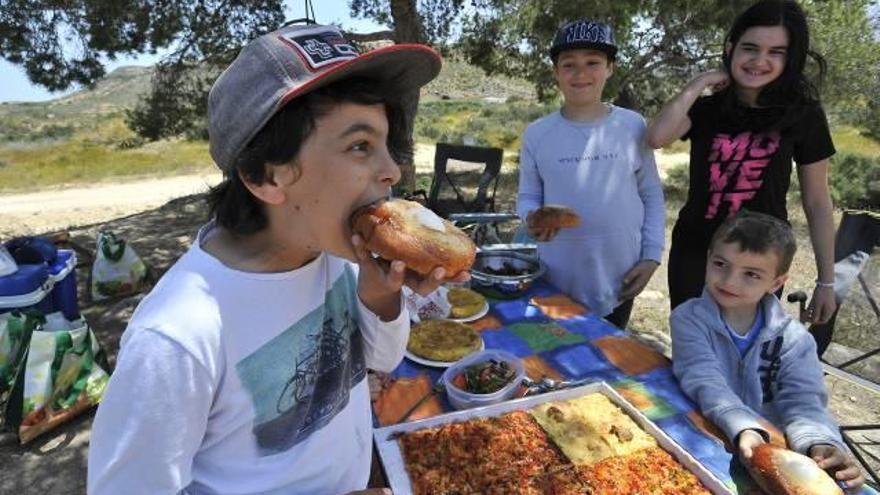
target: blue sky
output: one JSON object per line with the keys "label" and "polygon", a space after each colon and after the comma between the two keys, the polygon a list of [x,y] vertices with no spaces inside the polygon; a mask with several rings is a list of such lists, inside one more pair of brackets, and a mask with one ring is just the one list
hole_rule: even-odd
{"label": "blue sky", "polygon": [[[63,92],[52,93],[41,87],[31,84],[25,74],[23,69],[0,58],[0,101],[42,101],[59,97],[77,90],[73,88]],[[313,2],[316,19],[320,23],[334,23],[356,32],[369,32],[383,28],[370,21],[360,20],[351,18],[347,0],[319,0]],[[108,73],[117,67],[129,65],[152,65],[160,59],[162,54],[119,58],[106,65]],[[305,17],[304,0],[285,0],[287,19],[295,19]]]}

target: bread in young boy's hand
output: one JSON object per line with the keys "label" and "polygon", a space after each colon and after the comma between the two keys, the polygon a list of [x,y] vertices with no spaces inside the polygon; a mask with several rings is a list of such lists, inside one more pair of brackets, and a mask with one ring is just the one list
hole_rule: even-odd
{"label": "bread in young boy's hand", "polygon": [[763,490],[768,493],[783,495],[843,495],[843,491],[829,474],[818,466],[811,458],[778,446],[764,443],[754,448],[752,457],[747,463],[747,467],[752,477]]}
{"label": "bread in young boy's hand", "polygon": [[530,213],[527,219],[527,226],[534,229],[565,228],[571,228],[580,225],[581,220],[577,212],[570,208],[560,205],[544,205]]}
{"label": "bread in young boy's hand", "polygon": [[360,208],[353,213],[351,221],[353,231],[363,238],[368,250],[387,260],[401,260],[412,270],[426,276],[434,269],[440,267],[445,269],[448,278],[470,268],[474,261],[477,247],[468,236],[450,222],[439,217],[435,213],[416,202],[398,199],[394,199],[370,204]]}

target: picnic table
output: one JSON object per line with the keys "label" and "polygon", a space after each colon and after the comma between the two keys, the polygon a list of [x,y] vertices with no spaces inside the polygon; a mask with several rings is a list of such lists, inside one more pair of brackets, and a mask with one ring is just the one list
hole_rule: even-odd
{"label": "picnic table", "polygon": [[[732,491],[739,494],[760,493],[734,454],[731,446],[721,431],[707,420],[680,388],[671,368],[671,360],[628,333],[599,318],[546,282],[538,281],[521,297],[510,300],[490,299],[489,314],[469,324],[480,332],[487,349],[502,349],[522,358],[528,377],[536,381],[546,378],[565,380],[589,378],[605,381],[708,469]],[[429,395],[444,369],[428,367],[406,359],[392,372],[389,381],[373,404],[374,420],[377,427],[397,424],[405,414],[408,421],[426,418],[454,410],[442,392]],[[782,433],[766,423],[774,442],[784,444]],[[861,494],[878,494],[866,486]]]}

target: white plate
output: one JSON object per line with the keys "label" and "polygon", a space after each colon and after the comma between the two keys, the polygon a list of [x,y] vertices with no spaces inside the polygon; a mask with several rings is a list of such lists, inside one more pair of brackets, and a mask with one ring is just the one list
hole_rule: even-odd
{"label": "white plate", "polygon": [[487,314],[488,314],[490,307],[488,301],[485,301],[483,307],[476,313],[470,316],[461,318],[456,318],[448,317],[447,319],[458,322],[462,322],[462,323],[474,321],[481,318]]}
{"label": "white plate", "polygon": [[[405,352],[405,357],[416,363],[421,364],[425,366],[441,368],[446,368],[456,363],[458,361],[447,362],[435,361],[420,357],[412,353],[407,349]],[[477,352],[485,349],[485,344],[481,335],[480,340],[480,346],[478,350],[472,352]]]}

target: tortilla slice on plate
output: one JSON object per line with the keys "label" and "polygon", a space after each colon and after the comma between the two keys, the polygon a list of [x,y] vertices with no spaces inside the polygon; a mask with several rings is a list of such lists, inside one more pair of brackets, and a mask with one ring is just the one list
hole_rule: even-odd
{"label": "tortilla slice on plate", "polygon": [[468,318],[476,314],[482,310],[487,302],[484,296],[470,289],[461,287],[454,287],[449,289],[447,296],[447,300],[451,306],[450,318]]}
{"label": "tortilla slice on plate", "polygon": [[447,362],[456,361],[467,355],[480,349],[482,341],[478,332],[466,324],[444,319],[424,321],[412,327],[407,348],[414,355],[434,361]]}

